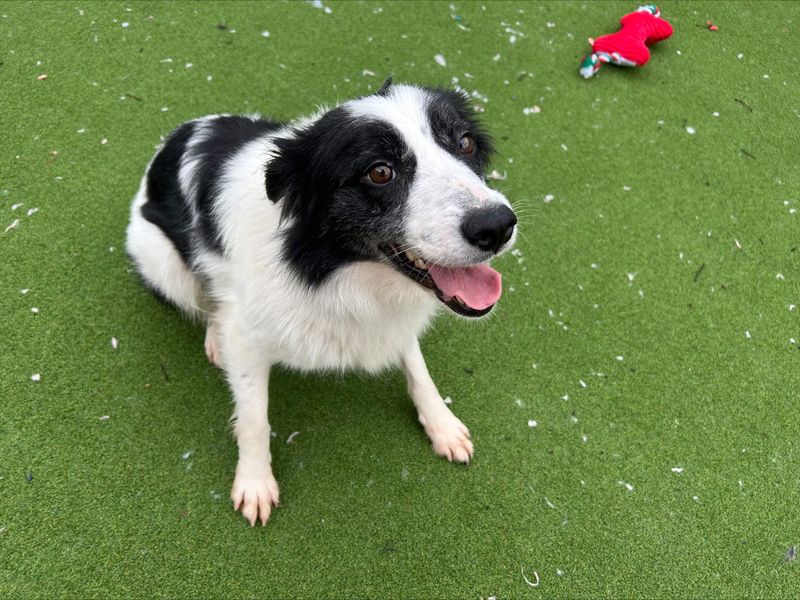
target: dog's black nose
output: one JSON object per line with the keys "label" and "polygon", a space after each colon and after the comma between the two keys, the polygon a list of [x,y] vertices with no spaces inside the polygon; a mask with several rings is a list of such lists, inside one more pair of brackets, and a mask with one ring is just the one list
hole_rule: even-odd
{"label": "dog's black nose", "polygon": [[490,208],[477,209],[467,213],[462,222],[461,229],[466,241],[484,251],[491,251],[496,253],[512,236],[514,227],[517,222],[516,214],[505,204],[499,204]]}

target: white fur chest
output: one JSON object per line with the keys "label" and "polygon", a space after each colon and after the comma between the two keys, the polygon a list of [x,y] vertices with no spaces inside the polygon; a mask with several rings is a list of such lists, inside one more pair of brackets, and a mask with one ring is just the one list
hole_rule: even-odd
{"label": "white fur chest", "polygon": [[279,275],[270,295],[250,309],[260,310],[261,314],[253,314],[247,319],[257,327],[255,333],[273,362],[303,371],[335,370],[339,371],[355,369],[375,373],[398,363],[401,355],[409,350],[427,326],[440,305],[432,294],[406,280],[387,265],[359,263],[338,271],[328,282],[313,290],[301,287]]}

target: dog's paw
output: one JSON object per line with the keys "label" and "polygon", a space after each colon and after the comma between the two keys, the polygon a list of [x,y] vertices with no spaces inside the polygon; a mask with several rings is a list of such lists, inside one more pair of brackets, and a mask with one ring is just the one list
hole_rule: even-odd
{"label": "dog's paw", "polygon": [[238,470],[233,485],[231,495],[235,510],[240,511],[253,527],[258,520],[265,526],[273,508],[279,505],[279,491],[277,482],[271,472],[265,475],[255,477],[243,474]]}
{"label": "dog's paw", "polygon": [[473,445],[470,439],[470,433],[466,426],[449,411],[438,416],[434,419],[420,419],[428,436],[432,443],[433,450],[439,455],[444,457],[451,461],[468,464],[473,456]]}
{"label": "dog's paw", "polygon": [[217,332],[217,328],[214,324],[210,324],[207,328],[204,345],[206,354],[209,362],[222,369],[221,357],[219,347]]}

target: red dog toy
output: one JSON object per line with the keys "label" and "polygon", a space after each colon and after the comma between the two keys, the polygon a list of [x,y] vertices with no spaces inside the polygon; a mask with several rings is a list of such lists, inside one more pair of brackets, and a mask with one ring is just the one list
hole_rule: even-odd
{"label": "red dog toy", "polygon": [[660,17],[660,9],[654,5],[639,6],[636,11],[623,16],[620,21],[622,28],[616,33],[598,37],[592,44],[592,53],[583,58],[579,72],[585,78],[589,78],[597,72],[602,64],[610,62],[620,66],[642,66],[647,63],[650,57],[648,46],[668,38],[672,35],[673,29],[670,23]]}

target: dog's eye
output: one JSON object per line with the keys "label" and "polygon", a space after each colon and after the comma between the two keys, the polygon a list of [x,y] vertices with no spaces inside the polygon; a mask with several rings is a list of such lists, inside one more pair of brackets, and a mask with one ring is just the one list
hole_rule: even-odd
{"label": "dog's eye", "polygon": [[377,163],[371,167],[367,174],[367,176],[372,183],[380,185],[384,185],[394,178],[394,171],[390,165],[383,163]]}
{"label": "dog's eye", "polygon": [[459,142],[459,153],[466,156],[471,155],[475,152],[475,143],[473,138],[468,134],[464,134],[461,138]]}

